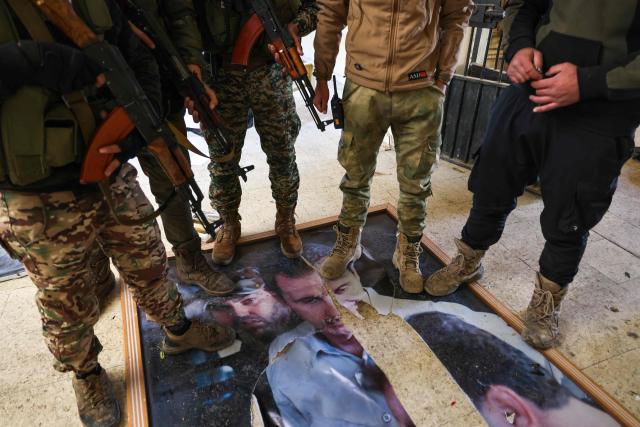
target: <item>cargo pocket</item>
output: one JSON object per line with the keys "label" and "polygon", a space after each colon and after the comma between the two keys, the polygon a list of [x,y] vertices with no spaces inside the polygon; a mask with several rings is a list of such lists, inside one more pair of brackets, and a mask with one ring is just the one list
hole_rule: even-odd
{"label": "cargo pocket", "polygon": [[26,86],[4,102],[0,114],[0,126],[2,133],[2,146],[10,180],[15,185],[26,185],[36,182],[49,176],[50,170],[46,162],[45,151],[43,117],[45,108],[49,101],[49,93],[42,89],[37,87]]}
{"label": "cargo pocket", "polygon": [[570,205],[563,216],[560,219],[558,225],[561,231],[568,233],[584,232],[588,231],[597,225],[609,209],[616,187],[617,177],[611,182],[580,182],[578,183]]}
{"label": "cargo pocket", "polygon": [[421,156],[417,169],[413,178],[422,179],[430,176],[438,163],[439,162],[442,139],[440,133],[439,133],[428,138],[427,142]]}
{"label": "cargo pocket", "polygon": [[360,177],[364,174],[364,170],[362,163],[363,159],[358,151],[356,138],[352,133],[343,131],[343,133],[338,146],[338,160],[345,170],[348,175],[353,178]]}
{"label": "cargo pocket", "polygon": [[44,127],[46,150],[46,158],[47,164],[51,167],[61,167],[72,163],[79,159],[80,145],[81,141],[78,127],[72,112],[61,104],[52,109],[45,115]]}

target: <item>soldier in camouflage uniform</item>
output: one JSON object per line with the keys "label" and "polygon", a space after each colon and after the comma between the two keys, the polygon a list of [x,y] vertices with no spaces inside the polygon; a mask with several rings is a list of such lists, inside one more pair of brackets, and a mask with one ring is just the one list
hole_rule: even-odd
{"label": "soldier in camouflage uniform", "polygon": [[372,0],[349,7],[349,0],[319,0],[320,10],[315,41],[315,59],[317,83],[315,105],[325,113],[329,95],[327,82],[332,76],[343,28],[348,25],[346,83],[343,95],[345,122],[337,157],[346,171],[340,186],[344,198],[337,228],[337,239],[331,255],[322,264],[320,272],[326,279],[336,279],[344,273],[347,265],[361,255],[360,235],[366,219],[370,198],[370,185],[375,171],[377,154],[389,126],[394,134],[400,196],[398,202],[399,226],[393,261],[400,274],[400,284],[405,292],[420,293],[423,289],[423,279],[419,267],[420,241],[425,224],[426,200],[431,194],[431,174],[438,160],[441,142],[440,131],[442,120],[444,91],[453,74],[464,27],[470,16],[473,2],[469,0],[453,0],[406,2],[392,9],[387,1]]}
{"label": "soldier in camouflage uniform", "polygon": [[[84,132],[77,129],[87,125],[86,116],[82,117],[64,103],[62,94],[68,94],[94,82],[104,83],[99,68],[80,51],[60,42],[52,35],[60,33],[48,26],[31,2],[0,0],[0,131],[2,146],[0,153],[0,242],[11,255],[22,262],[37,288],[36,300],[41,317],[45,341],[55,360],[56,370],[74,372],[73,383],[81,420],[86,426],[109,427],[119,424],[120,410],[107,376],[97,360],[102,346],[92,330],[99,317],[98,300],[88,261],[89,251],[97,241],[116,266],[138,304],[149,317],[161,324],[166,336],[162,347],[166,354],[175,354],[194,348],[206,351],[216,351],[233,343],[236,334],[230,328],[187,319],[175,284],[167,279],[166,255],[157,222],[122,226],[116,220],[96,185],[80,185],[80,164],[84,151]],[[77,11],[93,29],[120,48],[151,100],[158,104],[160,91],[157,65],[148,51],[141,46],[112,0],[77,0],[73,3]],[[137,184],[135,168],[125,163],[108,179],[118,216],[131,220],[145,216],[154,210]],[[116,156],[116,165],[135,155],[135,150],[126,149],[127,144],[141,137],[135,132],[118,146],[126,151]],[[89,109],[113,100],[105,93],[78,104]]]}
{"label": "soldier in camouflage uniform", "polygon": [[[195,4],[200,20],[200,27],[213,71],[212,85],[218,97],[219,103],[218,109],[224,121],[226,136],[235,149],[231,159],[219,160],[221,153],[217,153],[214,144],[210,144],[212,161],[209,166],[211,178],[210,197],[213,207],[218,210],[225,222],[217,237],[212,255],[214,262],[225,265],[231,262],[235,254],[236,243],[241,233],[240,216],[238,212],[241,196],[240,182],[236,174],[247,129],[247,118],[249,110],[253,112],[256,128],[269,165],[269,176],[277,209],[275,229],[281,240],[282,252],[288,257],[298,257],[302,251],[302,242],[295,228],[294,212],[297,203],[299,180],[294,144],[300,129],[300,120],[297,116],[290,78],[283,76],[281,66],[274,63],[274,59],[268,50],[265,37],[256,43],[246,71],[230,66],[231,54],[240,30],[249,17],[248,11],[243,9],[243,3],[226,0],[219,2],[196,0]],[[287,27],[296,41],[315,30],[317,8],[314,0],[293,1],[275,0],[273,4],[281,23]]]}
{"label": "soldier in camouflage uniform", "polygon": [[[201,241],[194,227],[188,200],[177,194],[170,201],[161,216],[166,237],[173,247],[173,251],[176,256],[176,272],[178,280],[183,283],[196,284],[211,295],[221,296],[233,292],[233,283],[222,273],[212,269],[201,252]],[[138,5],[148,11],[162,24],[184,60],[192,72],[201,77],[203,64],[202,43],[195,19],[192,0],[138,0]],[[170,80],[171,76],[161,73],[163,109],[168,120],[186,135],[184,98],[180,96]],[[159,205],[173,195],[173,187],[155,158],[149,153],[142,153],[139,157],[140,164],[144,172],[149,177],[150,187]],[[108,258],[97,245],[90,260],[96,275],[100,298],[108,293],[115,279],[111,271]],[[184,150],[187,159],[189,153]]]}

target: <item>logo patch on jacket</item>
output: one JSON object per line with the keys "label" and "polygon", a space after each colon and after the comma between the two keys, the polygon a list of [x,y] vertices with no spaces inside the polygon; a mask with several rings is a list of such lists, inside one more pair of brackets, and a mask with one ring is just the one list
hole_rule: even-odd
{"label": "logo patch on jacket", "polygon": [[428,73],[424,70],[420,71],[416,71],[408,74],[408,77],[409,81],[419,80],[420,79],[424,79],[428,77]]}

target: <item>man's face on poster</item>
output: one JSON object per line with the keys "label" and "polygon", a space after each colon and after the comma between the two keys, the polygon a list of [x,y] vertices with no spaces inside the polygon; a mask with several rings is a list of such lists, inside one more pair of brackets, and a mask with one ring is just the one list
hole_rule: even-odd
{"label": "man's face on poster", "polygon": [[286,308],[282,305],[281,301],[270,292],[263,288],[261,288],[241,298],[233,298],[225,302],[227,306],[233,311],[236,323],[240,329],[250,331],[258,336],[265,335],[269,330],[271,326],[279,322],[283,316],[288,316]]}
{"label": "man's face on poster", "polygon": [[298,277],[291,277],[281,274],[276,275],[277,286],[281,289],[285,303],[303,319],[311,324],[326,336],[338,339],[350,339],[352,334],[341,321],[339,313],[332,301],[322,279],[317,272],[311,270],[307,273]]}
{"label": "man's face on poster", "polygon": [[359,276],[351,263],[344,274],[338,279],[326,281],[327,286],[332,290],[340,304],[352,312],[356,312],[358,302],[363,301],[366,295]]}

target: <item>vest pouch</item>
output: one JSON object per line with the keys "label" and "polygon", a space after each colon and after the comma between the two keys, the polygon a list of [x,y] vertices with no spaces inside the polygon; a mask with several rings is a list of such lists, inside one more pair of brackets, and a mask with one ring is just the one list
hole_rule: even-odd
{"label": "vest pouch", "polygon": [[0,113],[0,126],[2,142],[2,147],[10,180],[15,185],[26,185],[36,182],[49,176],[51,172],[46,160],[45,147],[45,131],[43,118],[45,110],[50,99],[50,93],[42,88],[31,86],[25,86],[18,90],[16,94],[4,101]]}
{"label": "vest pouch", "polygon": [[223,1],[208,1],[205,5],[205,13],[207,25],[210,33],[210,40],[214,45],[210,47],[214,53],[219,54],[230,53],[241,28],[242,16],[238,11],[234,10],[233,0],[229,1],[221,0]]}
{"label": "vest pouch", "polygon": [[60,103],[55,105],[50,110],[46,112],[44,122],[46,163],[51,167],[60,167],[65,166],[78,160],[82,141],[79,127],[73,114],[64,104]]}

